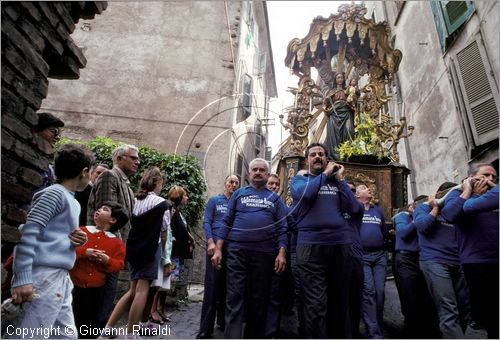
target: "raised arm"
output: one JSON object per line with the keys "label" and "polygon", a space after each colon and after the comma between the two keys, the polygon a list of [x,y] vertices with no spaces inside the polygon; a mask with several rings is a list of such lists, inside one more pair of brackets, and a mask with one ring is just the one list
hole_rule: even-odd
{"label": "raised arm", "polygon": [[414,213],[415,218],[414,221],[416,227],[418,231],[425,234],[429,233],[433,229],[437,216],[439,212],[439,209],[436,202],[436,204],[432,206],[428,204],[421,204],[416,207]]}
{"label": "raised arm", "polygon": [[478,212],[489,211],[494,210],[499,208],[499,186],[497,183],[493,188],[487,191],[487,192],[480,196],[467,199],[463,206],[463,211],[466,213],[473,213]]}

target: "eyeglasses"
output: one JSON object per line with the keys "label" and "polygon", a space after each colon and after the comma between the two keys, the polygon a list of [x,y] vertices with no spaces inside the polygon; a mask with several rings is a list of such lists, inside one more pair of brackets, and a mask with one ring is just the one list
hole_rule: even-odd
{"label": "eyeglasses", "polygon": [[124,155],[123,156],[123,157],[127,157],[131,159],[134,162],[140,162],[140,158],[136,156]]}
{"label": "eyeglasses", "polygon": [[49,128],[49,130],[55,137],[59,137],[61,133],[61,129],[59,128],[51,127],[53,128]]}

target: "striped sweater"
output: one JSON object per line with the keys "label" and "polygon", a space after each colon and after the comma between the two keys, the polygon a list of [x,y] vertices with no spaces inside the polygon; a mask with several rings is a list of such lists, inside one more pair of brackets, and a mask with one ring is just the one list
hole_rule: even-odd
{"label": "striped sweater", "polygon": [[75,247],[70,243],[69,235],[78,225],[78,219],[81,207],[74,197],[74,193],[69,191],[63,186],[59,184],[55,184],[34,194],[32,202],[32,207],[28,215],[26,223],[21,228],[22,235],[21,241],[16,247],[14,255],[14,275],[12,287],[33,283],[32,276],[33,267],[44,266],[69,270],[73,267],[76,258]]}

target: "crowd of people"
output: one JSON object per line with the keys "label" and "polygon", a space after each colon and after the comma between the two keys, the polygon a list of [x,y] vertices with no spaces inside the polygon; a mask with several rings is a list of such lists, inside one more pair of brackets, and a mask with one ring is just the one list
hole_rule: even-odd
{"label": "crowd of people", "polygon": [[[249,185],[241,187],[237,175],[225,177],[223,192],[207,200],[203,224],[206,241],[206,264],[204,297],[197,338],[212,338],[216,321],[226,338],[280,338],[280,316],[287,308],[295,311],[298,338],[382,338],[385,282],[387,266],[387,241],[392,233],[395,237],[394,274],[405,322],[406,336],[414,338],[462,338],[471,320],[487,331],[489,339],[498,337],[498,196],[497,172],[490,164],[479,164],[461,184],[443,183],[435,194],[419,197],[403,211],[393,217],[394,230],[389,231],[381,209],[373,203],[372,193],[366,183],[349,183],[343,165],[328,160],[323,144],[313,143],[305,149],[306,167],[291,180],[290,189],[293,202],[288,208],[279,195],[280,181],[277,175],[270,174],[268,162],[258,157],[249,163]],[[54,158],[55,183],[36,192],[21,237],[13,256],[12,303],[24,305],[22,313],[11,330],[61,327],[59,337],[106,338],[120,337],[138,338],[140,329],[150,323],[162,324],[169,321],[160,296],[175,283],[176,288],[186,289],[185,260],[193,257],[194,240],[181,209],[189,202],[186,188],[172,186],[166,199],[159,195],[167,183],[159,167],[150,167],[142,173],[137,194],[131,191],[128,178],[137,172],[140,160],[139,150],[133,145],[120,146],[112,152],[113,168],[95,164],[94,154],[82,145],[66,144],[58,149]],[[127,265],[130,272],[129,290],[115,304],[118,276]],[[128,319],[125,333],[119,333],[118,323],[125,313]],[[23,334],[23,338],[37,338],[40,334]],[[285,303],[287,295],[292,295],[293,304]],[[68,332],[73,327],[78,333]]]}
{"label": "crowd of people", "polygon": [[[325,146],[316,142],[306,148],[306,167],[291,180],[290,188],[293,202],[290,207],[285,206],[279,196],[280,182],[278,175],[270,174],[266,160],[256,158],[249,165],[249,186],[237,189],[235,176],[227,176],[223,194],[210,199],[205,213],[204,228],[207,241],[207,260],[213,264],[206,267],[206,284],[199,332],[197,338],[213,338],[215,320],[226,338],[280,338],[280,314],[289,309],[285,292],[292,291],[297,330],[291,333],[301,338],[380,338],[384,337],[383,318],[388,247],[393,253],[393,271],[404,318],[404,335],[408,338],[464,338],[466,327],[473,325],[485,329],[489,338],[498,338],[498,195],[497,172],[491,164],[480,164],[470,170],[470,175],[460,184],[446,182],[433,194],[419,197],[392,218],[393,228],[389,229],[381,209],[373,201],[372,193],[366,183],[346,182],[344,166],[328,161]],[[389,247],[389,239],[395,239],[395,246]]]}

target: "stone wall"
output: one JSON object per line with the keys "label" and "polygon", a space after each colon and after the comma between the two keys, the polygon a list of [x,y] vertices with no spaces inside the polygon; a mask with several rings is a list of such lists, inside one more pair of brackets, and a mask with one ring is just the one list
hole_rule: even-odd
{"label": "stone wall", "polygon": [[1,11],[2,53],[1,100],[1,198],[1,220],[2,254],[3,260],[10,255],[12,246],[19,241],[18,225],[25,222],[28,208],[34,188],[39,187],[42,182],[40,172],[47,169],[51,157],[39,149],[32,135],[32,127],[37,124],[37,111],[47,94],[50,78],[65,79],[79,79],[79,70],[85,67],[87,61],[82,52],[70,36],[80,18],[91,19],[97,14],[101,14],[107,8],[107,2],[2,2]]}

